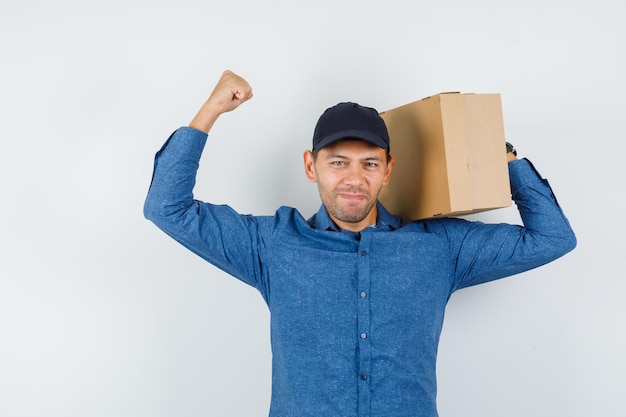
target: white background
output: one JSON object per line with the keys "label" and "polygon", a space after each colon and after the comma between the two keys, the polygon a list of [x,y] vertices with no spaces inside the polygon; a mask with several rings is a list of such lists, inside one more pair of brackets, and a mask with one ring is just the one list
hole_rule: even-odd
{"label": "white background", "polygon": [[[256,93],[253,100],[217,121],[202,161],[195,197],[229,205],[244,213],[270,214],[281,204],[297,206],[306,217],[318,209],[317,187],[304,179],[300,154],[309,146],[314,124],[323,110],[341,100],[356,101],[382,111],[443,91],[501,93],[507,138],[549,179],[580,241],[575,251],[551,264],[516,277],[460,291],[450,301],[441,342],[438,369],[441,416],[487,417],[542,416],[626,416],[623,391],[626,386],[624,172],[626,83],[624,7],[621,1],[568,2],[544,0],[514,1],[280,1],[49,1],[3,2],[0,13],[0,413],[1,417],[267,416],[270,391],[269,313],[256,291],[231,278],[184,249],[143,218],[142,205],[150,180],[154,154],[173,130],[189,122],[225,68],[248,78]],[[519,221],[514,207],[476,216],[483,221]]]}

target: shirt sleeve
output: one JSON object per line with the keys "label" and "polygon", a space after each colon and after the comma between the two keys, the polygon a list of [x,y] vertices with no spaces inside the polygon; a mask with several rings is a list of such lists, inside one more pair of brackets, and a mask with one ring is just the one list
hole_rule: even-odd
{"label": "shirt sleeve", "polygon": [[252,216],[241,215],[228,206],[211,204],[194,199],[193,192],[200,158],[207,139],[207,134],[191,128],[183,127],[174,132],[155,156],[154,169],[151,184],[144,205],[144,216],[162,230],[184,246],[204,259],[237,278],[258,288],[260,272],[259,238],[257,219]]}
{"label": "shirt sleeve", "polygon": [[529,160],[523,159],[510,162],[509,168],[512,196],[521,216],[523,226],[504,224],[485,224],[480,222],[452,221],[446,229],[450,241],[454,275],[453,290],[490,281],[519,273],[541,266],[562,256],[574,249],[576,245],[576,237],[547,180],[543,179]]}

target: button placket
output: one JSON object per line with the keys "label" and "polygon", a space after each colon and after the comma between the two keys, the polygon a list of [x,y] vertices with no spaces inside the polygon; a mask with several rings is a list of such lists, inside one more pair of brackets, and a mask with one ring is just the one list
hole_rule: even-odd
{"label": "button placket", "polygon": [[357,264],[358,264],[357,298],[357,338],[359,346],[358,353],[358,369],[359,416],[365,416],[370,414],[370,403],[371,399],[370,388],[371,354],[370,334],[370,299],[369,295],[371,282],[370,278],[369,246],[371,242],[370,233],[362,233],[357,252],[358,256]]}

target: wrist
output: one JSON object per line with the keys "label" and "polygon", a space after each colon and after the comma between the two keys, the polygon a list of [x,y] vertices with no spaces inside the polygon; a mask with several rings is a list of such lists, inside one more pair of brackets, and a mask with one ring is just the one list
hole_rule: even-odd
{"label": "wrist", "polygon": [[513,145],[511,143],[507,142],[506,141],[507,161],[508,162],[510,162],[517,159],[517,152]]}
{"label": "wrist", "polygon": [[192,120],[189,125],[189,127],[199,130],[207,134],[211,128],[221,113],[221,112],[213,107],[210,102],[205,103]]}

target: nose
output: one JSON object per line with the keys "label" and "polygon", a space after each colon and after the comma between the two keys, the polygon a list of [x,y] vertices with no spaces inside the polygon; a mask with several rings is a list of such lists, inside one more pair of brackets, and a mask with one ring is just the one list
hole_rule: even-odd
{"label": "nose", "polygon": [[363,168],[358,164],[352,164],[348,169],[345,174],[343,181],[345,184],[354,186],[355,185],[360,185],[364,183],[364,175]]}

